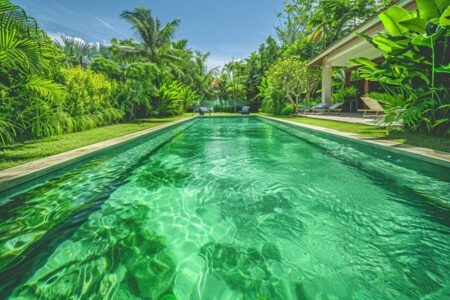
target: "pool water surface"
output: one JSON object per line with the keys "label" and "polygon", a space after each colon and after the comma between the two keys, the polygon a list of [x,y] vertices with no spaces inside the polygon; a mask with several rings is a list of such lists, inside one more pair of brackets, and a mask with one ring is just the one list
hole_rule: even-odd
{"label": "pool water surface", "polygon": [[418,299],[450,299],[450,171],[446,168],[342,139],[257,118],[205,118],[196,119],[116,148],[108,150],[75,165],[0,194],[0,298],[17,299]]}

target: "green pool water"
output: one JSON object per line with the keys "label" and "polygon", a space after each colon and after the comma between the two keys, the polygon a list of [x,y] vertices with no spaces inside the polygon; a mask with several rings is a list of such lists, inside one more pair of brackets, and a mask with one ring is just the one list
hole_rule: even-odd
{"label": "green pool water", "polygon": [[0,298],[17,299],[414,299],[450,299],[450,173],[448,169],[368,146],[314,132],[254,118],[198,119],[104,152],[77,164],[0,194]]}

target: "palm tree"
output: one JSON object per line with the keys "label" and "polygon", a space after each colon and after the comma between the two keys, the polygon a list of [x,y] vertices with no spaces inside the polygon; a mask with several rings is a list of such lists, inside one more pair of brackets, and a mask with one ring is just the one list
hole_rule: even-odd
{"label": "palm tree", "polygon": [[56,41],[56,44],[64,51],[71,62],[74,66],[79,65],[81,68],[83,64],[83,59],[87,56],[90,50],[89,44],[86,44],[85,41],[80,38],[73,37],[69,36],[61,35],[60,39]]}
{"label": "palm tree", "polygon": [[142,43],[137,49],[143,56],[148,58],[153,63],[161,67],[165,63],[171,64],[178,59],[179,49],[176,49],[171,46],[171,41],[180,24],[180,20],[176,19],[168,23],[164,26],[161,25],[161,21],[157,18],[153,16],[151,10],[142,7],[138,7],[131,11],[127,10],[121,13],[121,18],[128,22],[132,26]]}
{"label": "palm tree", "polygon": [[73,66],[79,65],[81,67],[86,64],[92,61],[95,57],[99,56],[108,57],[111,53],[110,48],[100,43],[86,43],[83,39],[76,37],[61,35],[55,42],[59,48],[63,50],[66,54]]}
{"label": "palm tree", "polygon": [[0,59],[3,69],[13,68],[25,73],[35,72],[50,67],[48,60],[51,50],[47,46],[46,41],[47,37],[44,32],[39,29],[35,20],[27,15],[24,10],[6,0],[0,0]]}
{"label": "palm tree", "polygon": [[[57,55],[55,47],[48,36],[40,29],[35,20],[27,15],[24,10],[7,0],[0,0],[0,85],[2,89],[2,96],[9,100],[10,105],[4,105],[0,106],[0,144],[5,144],[14,140],[16,136],[16,130],[23,126],[13,117],[11,113],[17,111],[17,106],[23,104],[15,101],[18,94],[24,94],[24,91],[36,95],[53,100],[53,99],[62,97],[63,93],[63,87],[49,78],[53,71],[58,68],[53,62]],[[30,120],[25,120],[25,122],[30,122]]]}
{"label": "palm tree", "polygon": [[233,95],[233,101],[234,111],[236,112],[237,108],[236,107],[236,102],[237,98],[244,97],[245,87],[243,83],[242,69],[243,67],[242,62],[237,61],[233,61],[228,63],[224,65],[223,72],[225,76],[226,80],[226,91]]}
{"label": "palm tree", "polygon": [[48,79],[48,74],[50,74],[54,68],[52,61],[56,55],[56,51],[50,39],[38,26],[35,20],[27,15],[24,10],[8,1],[9,0],[0,0],[0,59],[1,63],[0,72],[0,78],[5,79],[1,82],[7,87],[14,87],[22,86],[26,89],[30,90],[47,97],[52,97],[61,92],[61,86]]}

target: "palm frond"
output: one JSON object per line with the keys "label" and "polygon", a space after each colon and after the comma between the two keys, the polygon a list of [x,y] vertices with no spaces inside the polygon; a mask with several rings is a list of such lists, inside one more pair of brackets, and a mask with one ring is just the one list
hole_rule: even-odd
{"label": "palm frond", "polygon": [[38,75],[31,75],[26,81],[24,85],[25,88],[30,91],[35,92],[39,95],[43,97],[49,98],[50,100],[54,100],[63,97],[65,89],[61,84],[56,83],[52,80],[42,77]]}

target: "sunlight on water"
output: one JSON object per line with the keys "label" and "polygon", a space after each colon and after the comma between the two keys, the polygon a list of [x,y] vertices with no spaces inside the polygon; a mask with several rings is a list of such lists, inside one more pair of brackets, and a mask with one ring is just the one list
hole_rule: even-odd
{"label": "sunlight on water", "polygon": [[374,148],[271,122],[250,118],[217,118],[196,120],[97,156],[71,168],[4,194],[0,199],[0,298],[21,299],[351,299],[443,299],[450,297],[450,227],[450,175],[447,169],[424,163]]}

